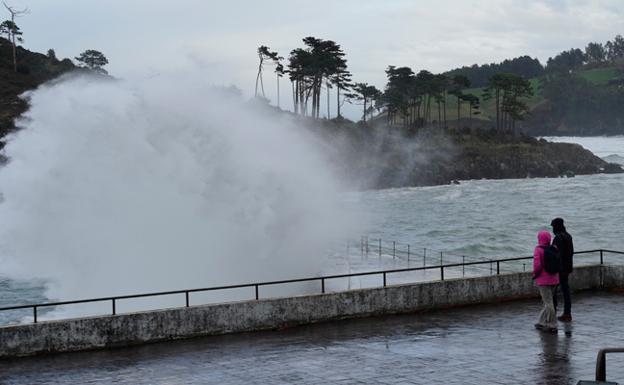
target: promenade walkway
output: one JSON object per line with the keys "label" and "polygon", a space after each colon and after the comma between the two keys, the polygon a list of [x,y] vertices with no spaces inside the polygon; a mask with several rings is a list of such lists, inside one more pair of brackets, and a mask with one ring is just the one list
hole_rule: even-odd
{"label": "promenade walkway", "polygon": [[[567,384],[575,384],[580,379],[593,379],[596,353],[602,347],[624,346],[624,294],[600,292],[577,294],[574,299],[574,323],[561,326],[558,335],[540,333],[532,328],[541,305],[538,300],[523,301],[459,308],[412,315],[404,315],[326,323],[277,331],[212,337],[115,350],[30,358],[0,362],[0,385],[25,384],[249,384]],[[624,382],[624,354],[609,356],[607,362],[607,379]]]}

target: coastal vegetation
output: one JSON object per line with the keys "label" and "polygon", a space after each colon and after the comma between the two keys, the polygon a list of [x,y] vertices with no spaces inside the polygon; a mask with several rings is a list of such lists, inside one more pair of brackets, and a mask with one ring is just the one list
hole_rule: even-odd
{"label": "coastal vegetation", "polygon": [[[320,97],[323,87],[327,94],[327,108],[324,118],[331,118],[330,90],[335,89],[336,117],[342,117],[340,109],[344,103],[363,104],[362,121],[382,122],[390,126],[399,126],[416,130],[431,126],[442,128],[469,126],[486,127],[535,135],[562,134],[598,135],[624,133],[624,112],[619,107],[624,99],[624,38],[618,35],[605,43],[590,42],[584,49],[575,48],[563,51],[548,60],[543,66],[538,59],[522,56],[497,63],[467,66],[436,74],[424,69],[417,71],[408,66],[389,65],[385,70],[387,81],[383,91],[365,82],[352,82],[344,51],[334,41],[308,37],[303,39],[304,47],[291,50],[287,67],[280,67],[282,57],[276,52],[269,52],[279,75],[288,74],[292,84],[293,100],[292,110],[299,115],[321,118]],[[269,48],[261,46],[258,51]]]}
{"label": "coastal vegetation", "polygon": [[[603,56],[593,44],[580,62],[578,51],[566,51],[552,59],[539,72],[536,60],[524,57],[492,65],[469,67],[468,71],[454,70],[439,75],[426,70],[416,71],[409,67],[389,65],[385,71],[387,82],[382,90],[364,81],[354,81],[348,67],[347,55],[337,42],[311,37],[302,38],[303,46],[292,50],[286,57],[262,44],[257,50],[258,64],[254,92],[255,104],[268,107],[272,104],[266,97],[264,73],[269,69],[273,72],[278,98],[271,111],[296,115],[303,126],[326,140],[332,160],[363,188],[373,188],[441,184],[461,179],[540,177],[623,171],[621,167],[604,162],[580,146],[549,143],[522,134],[546,108],[549,113],[540,118],[546,127],[555,122],[575,119],[590,125],[592,108],[600,110],[604,119],[618,119],[622,112],[615,106],[622,101],[619,64],[622,56],[613,52],[621,45],[618,38],[606,48]],[[108,76],[104,67],[109,63],[104,54],[96,50],[86,50],[75,58],[77,65],[69,59],[59,60],[53,48],[43,55],[12,44],[18,29],[13,29],[6,38],[0,37],[0,138],[15,129],[14,119],[27,109],[27,101],[19,95],[67,72],[82,71],[101,76]],[[291,82],[292,108],[282,111],[278,84],[285,78]],[[344,102],[362,106],[358,123],[343,117]],[[595,103],[587,106],[586,97],[592,97]],[[539,77],[528,78],[538,73]]]}

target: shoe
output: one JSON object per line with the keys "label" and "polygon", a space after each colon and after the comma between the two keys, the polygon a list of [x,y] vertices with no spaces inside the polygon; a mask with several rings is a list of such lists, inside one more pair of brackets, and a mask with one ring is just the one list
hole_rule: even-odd
{"label": "shoe", "polygon": [[571,315],[567,314],[560,315],[562,316],[557,317],[558,320],[562,322],[571,322],[572,320],[572,319]]}
{"label": "shoe", "polygon": [[534,324],[535,329],[539,330],[543,330],[544,328],[544,326],[538,323]]}
{"label": "shoe", "polygon": [[553,334],[557,334],[558,333],[558,329],[556,328],[544,328],[543,331],[549,333]]}

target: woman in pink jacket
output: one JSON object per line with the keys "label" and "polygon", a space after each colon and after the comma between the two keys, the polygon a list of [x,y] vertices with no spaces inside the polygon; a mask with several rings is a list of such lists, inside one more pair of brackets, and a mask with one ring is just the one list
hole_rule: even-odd
{"label": "woman in pink jacket", "polygon": [[557,332],[557,324],[556,313],[553,302],[553,297],[556,288],[559,283],[559,278],[558,273],[550,274],[544,268],[544,248],[549,246],[551,242],[551,234],[547,231],[540,231],[537,236],[539,245],[534,248],[533,271],[533,277],[539,290],[544,305],[539,315],[539,319],[535,326],[537,329],[551,332]]}

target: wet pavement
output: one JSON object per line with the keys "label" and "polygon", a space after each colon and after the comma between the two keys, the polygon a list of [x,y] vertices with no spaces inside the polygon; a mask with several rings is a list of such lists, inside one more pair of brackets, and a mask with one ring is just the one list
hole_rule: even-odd
{"label": "wet pavement", "polygon": [[[574,323],[561,325],[558,334],[544,334],[533,329],[540,307],[538,300],[521,301],[492,305],[475,306],[410,315],[393,316],[325,323],[276,331],[212,337],[107,351],[65,354],[0,362],[0,384],[251,384],[575,384],[580,379],[593,379],[597,350],[603,347],[624,347],[624,294],[597,292],[589,292],[574,297]],[[624,354],[607,356],[607,379],[624,382]]]}

